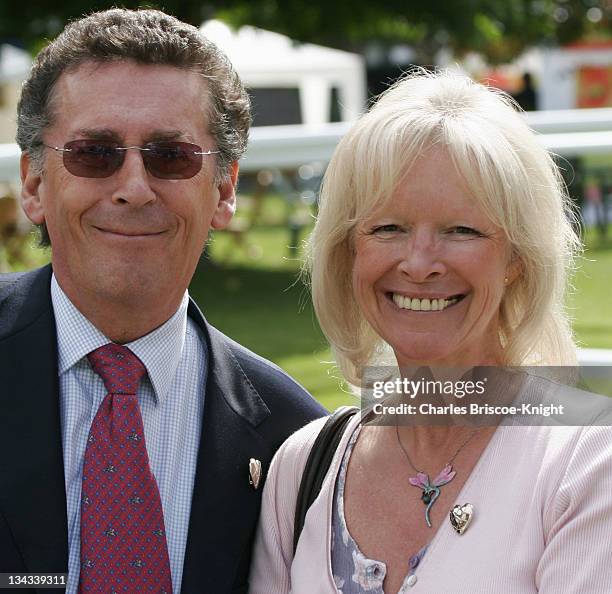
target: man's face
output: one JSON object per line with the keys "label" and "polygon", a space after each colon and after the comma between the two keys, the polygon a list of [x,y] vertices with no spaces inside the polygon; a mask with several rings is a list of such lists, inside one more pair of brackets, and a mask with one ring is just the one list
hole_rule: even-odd
{"label": "man's face", "polygon": [[[45,149],[44,170],[37,175],[26,154],[22,159],[23,207],[30,219],[37,224],[45,223],[51,240],[54,271],[60,285],[84,314],[96,304],[168,310],[167,317],[172,315],[192,277],[210,228],[223,228],[230,221],[235,205],[234,189],[237,165],[226,180],[215,181],[217,155],[203,156],[202,170],[190,179],[158,179],[145,169],[141,151],[128,150],[121,168],[107,178],[74,177],[63,165],[61,152]],[[206,109],[207,90],[201,75],[171,66],[145,65],[125,61],[112,63],[86,63],[58,78],[52,101],[54,123],[44,133],[44,144],[58,147],[77,139],[109,139],[124,147],[139,146],[155,141],[174,140],[197,144],[205,151],[217,149],[210,134]]]}

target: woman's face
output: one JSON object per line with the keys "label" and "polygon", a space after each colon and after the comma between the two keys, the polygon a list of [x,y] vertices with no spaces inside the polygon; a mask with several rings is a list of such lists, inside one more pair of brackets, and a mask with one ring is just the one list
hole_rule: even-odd
{"label": "woman's face", "polygon": [[501,363],[501,346],[499,340],[499,311],[507,276],[509,285],[519,272],[518,261],[512,260],[510,247],[502,231],[491,222],[478,207],[447,153],[441,148],[432,148],[419,157],[398,186],[392,197],[356,228],[354,242],[353,290],[360,309],[373,328],[394,350],[400,366],[427,364],[452,366]]}

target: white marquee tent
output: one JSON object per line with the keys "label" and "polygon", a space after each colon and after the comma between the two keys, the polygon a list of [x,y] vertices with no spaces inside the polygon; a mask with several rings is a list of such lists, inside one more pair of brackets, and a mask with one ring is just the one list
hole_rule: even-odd
{"label": "white marquee tent", "polygon": [[32,61],[30,55],[25,51],[9,44],[0,44],[0,83],[4,83],[10,81],[16,81],[21,82],[25,77],[29,71]]}
{"label": "white marquee tent", "polygon": [[578,72],[581,67],[595,67],[612,68],[612,46],[606,44],[601,47],[591,47],[587,45],[574,44],[574,46],[559,48],[548,48],[542,52],[542,68],[540,78],[540,93],[539,108],[545,110],[572,109],[577,106],[578,90]]}
{"label": "white marquee tent", "polygon": [[284,35],[248,26],[234,31],[221,21],[213,20],[204,23],[200,29],[203,34],[221,48],[227,54],[246,86],[252,88],[296,87],[299,91],[302,122],[307,125],[318,125],[329,121],[331,91],[334,87],[338,89],[342,121],[354,120],[365,108],[366,96],[365,61],[360,55],[311,44],[298,44]]}
{"label": "white marquee tent", "polygon": [[28,73],[31,65],[31,56],[23,50],[8,44],[0,44],[0,92],[2,96],[0,103],[0,143],[13,141],[15,134],[15,114],[21,88],[21,83]]}

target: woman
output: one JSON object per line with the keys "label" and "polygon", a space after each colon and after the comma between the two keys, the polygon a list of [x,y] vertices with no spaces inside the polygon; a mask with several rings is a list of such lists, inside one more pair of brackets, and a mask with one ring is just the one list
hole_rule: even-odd
{"label": "woman", "polygon": [[[347,382],[363,387],[367,365],[384,360],[389,346],[400,368],[469,369],[477,366],[576,365],[575,347],[563,306],[567,274],[578,244],[569,220],[569,209],[555,165],[506,97],[458,75],[417,74],[407,77],[386,92],[342,140],[328,168],[323,185],[319,216],[311,241],[312,289],[317,315]],[[612,530],[612,464],[610,432],[606,427],[541,427],[407,426],[398,420],[387,426],[373,426],[356,416],[348,423],[318,498],[311,506],[294,557],[292,543],[296,495],[304,465],[322,423],[318,420],[292,436],[275,455],[267,480],[252,572],[252,594],[402,593],[612,593],[612,556],[609,541]],[[548,392],[558,385],[540,380]]]}

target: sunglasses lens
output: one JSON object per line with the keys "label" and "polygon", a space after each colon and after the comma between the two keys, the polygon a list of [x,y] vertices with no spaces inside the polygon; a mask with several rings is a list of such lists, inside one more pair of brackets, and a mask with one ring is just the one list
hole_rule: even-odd
{"label": "sunglasses lens", "polygon": [[[124,161],[126,149],[115,142],[95,140],[75,140],[65,144],[63,154],[64,167],[72,174],[79,177],[92,178],[104,178],[110,176],[120,169]],[[143,147],[127,147],[136,150],[140,148],[145,167],[154,177],[164,179],[188,179],[194,176],[202,169],[202,149],[197,145],[183,142],[167,141],[169,142],[150,143]]]}
{"label": "sunglasses lens", "polygon": [[198,145],[182,142],[169,141],[149,144],[142,153],[145,165],[147,169],[153,176],[163,179],[188,179],[194,176],[201,170],[202,164],[202,150]]}
{"label": "sunglasses lens", "polygon": [[63,158],[63,162],[66,169],[72,174],[79,177],[94,178],[102,178],[110,176],[121,167],[124,157],[123,151],[118,151],[115,149],[119,146],[117,143],[94,140],[77,140],[66,143],[64,147]]}

